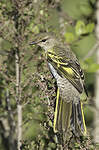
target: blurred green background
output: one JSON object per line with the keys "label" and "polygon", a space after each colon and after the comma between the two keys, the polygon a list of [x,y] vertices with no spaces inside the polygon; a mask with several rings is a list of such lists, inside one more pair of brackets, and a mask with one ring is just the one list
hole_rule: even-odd
{"label": "blurred green background", "polygon": [[[65,43],[67,43],[76,54],[79,59],[81,66],[85,73],[85,81],[89,96],[87,101],[84,105],[84,110],[86,123],[92,142],[89,143],[89,149],[95,149],[95,146],[93,142],[94,116],[94,111],[95,109],[94,104],[95,88],[94,90],[95,78],[95,73],[99,68],[99,64],[96,63],[96,57],[95,52],[91,57],[86,57],[90,50],[92,49],[96,42],[95,31],[96,20],[95,16],[96,8],[96,0],[32,0],[16,1],[6,0],[1,0],[0,3],[0,150],[11,150],[11,145],[17,145],[17,104],[15,99],[16,97],[16,63],[15,56],[17,49],[19,56],[20,78],[21,94],[20,104],[22,107],[22,143],[21,150],[51,150],[60,149],[60,145],[56,143],[56,138],[53,132],[52,125],[53,122],[54,104],[56,97],[56,90],[55,86],[56,84],[50,73],[45,59],[43,50],[36,46],[32,47],[29,44],[38,33],[46,31],[47,32],[53,32]],[[10,105],[12,117],[12,126],[11,123],[8,106]],[[8,105],[7,100],[7,91],[9,91],[10,104]],[[80,145],[74,146],[73,150],[76,149],[80,149]],[[12,141],[9,140],[11,133],[12,129]]]}

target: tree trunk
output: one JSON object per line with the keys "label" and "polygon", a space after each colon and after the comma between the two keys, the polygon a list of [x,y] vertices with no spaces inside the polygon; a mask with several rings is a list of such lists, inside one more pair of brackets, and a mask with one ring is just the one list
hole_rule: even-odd
{"label": "tree trunk", "polygon": [[20,150],[22,139],[22,105],[19,105],[18,103],[17,108],[18,121],[17,125],[19,125],[17,127],[18,139],[17,138],[18,142],[17,140],[18,145],[17,143],[17,149]]}
{"label": "tree trunk", "polygon": [[20,150],[22,139],[22,105],[20,104],[21,100],[21,92],[20,77],[20,64],[19,53],[19,49],[16,49],[16,56],[15,54],[16,62],[16,96],[17,110],[17,149]]}

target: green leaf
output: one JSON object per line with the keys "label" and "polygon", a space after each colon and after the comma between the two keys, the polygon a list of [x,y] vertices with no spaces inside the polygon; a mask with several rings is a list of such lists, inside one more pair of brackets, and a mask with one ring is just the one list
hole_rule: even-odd
{"label": "green leaf", "polygon": [[94,111],[93,111],[91,106],[86,105],[86,107],[84,107],[84,112],[87,125],[88,125],[91,126],[89,125],[93,122],[94,116]]}
{"label": "green leaf", "polygon": [[93,58],[91,56],[89,59],[88,57],[85,61],[85,63],[91,65],[93,62]]}
{"label": "green leaf", "polygon": [[44,16],[42,15],[44,15],[44,10],[40,10],[40,15]]}
{"label": "green leaf", "polygon": [[78,36],[80,36],[80,35],[85,33],[86,31],[86,27],[84,22],[80,20],[78,21],[77,22],[75,27],[75,31]]}
{"label": "green leaf", "polygon": [[80,10],[84,16],[88,16],[92,14],[93,11],[91,7],[88,2],[89,1],[84,0],[82,2],[81,0],[80,9]]}
{"label": "green leaf", "polygon": [[79,143],[75,143],[75,148],[80,148],[80,144]]}
{"label": "green leaf", "polygon": [[94,58],[88,58],[87,60],[86,58],[84,65],[85,63],[87,72],[91,73],[96,72],[99,68],[99,64],[95,63],[93,59]]}
{"label": "green leaf", "polygon": [[65,35],[64,35],[67,43],[72,43],[70,42],[74,41],[74,37],[73,33],[69,32],[66,32]]}
{"label": "green leaf", "polygon": [[99,68],[99,64],[94,64],[96,63],[89,65],[88,68],[87,72],[91,72],[89,73],[96,72]]}
{"label": "green leaf", "polygon": [[86,33],[90,33],[94,31],[93,30],[95,29],[95,24],[93,23],[89,23],[86,27]]}
{"label": "green leaf", "polygon": [[90,0],[92,4],[95,4],[96,0]]}
{"label": "green leaf", "polygon": [[33,33],[38,34],[39,32],[39,30],[38,26],[34,26],[34,28],[32,30]]}
{"label": "green leaf", "polygon": [[56,147],[55,143],[51,142],[49,142],[48,146],[52,149],[56,149]]}

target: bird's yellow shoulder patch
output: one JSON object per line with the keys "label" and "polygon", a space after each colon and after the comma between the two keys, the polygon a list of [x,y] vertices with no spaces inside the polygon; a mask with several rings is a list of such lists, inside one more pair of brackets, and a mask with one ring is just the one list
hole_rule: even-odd
{"label": "bird's yellow shoulder patch", "polygon": [[67,73],[73,75],[74,73],[74,72],[71,68],[67,67],[63,67],[63,69],[67,72],[69,72]]}

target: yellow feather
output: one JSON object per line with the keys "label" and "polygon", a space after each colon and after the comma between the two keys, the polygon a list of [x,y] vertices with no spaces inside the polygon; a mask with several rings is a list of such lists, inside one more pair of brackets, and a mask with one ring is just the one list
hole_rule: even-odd
{"label": "yellow feather", "polygon": [[71,68],[67,67],[69,68],[65,67],[63,67],[63,69],[67,72],[69,73],[67,74],[73,75],[74,73],[74,72]]}
{"label": "yellow feather", "polygon": [[87,129],[86,128],[84,116],[83,107],[82,101],[81,103],[81,109],[83,121],[84,129],[84,133],[82,134],[86,135]]}
{"label": "yellow feather", "polygon": [[54,118],[54,128],[53,126],[54,130],[55,134],[57,132],[56,128],[57,116],[58,111],[57,108],[58,110],[59,97],[59,87],[57,90],[57,96],[56,105]]}

